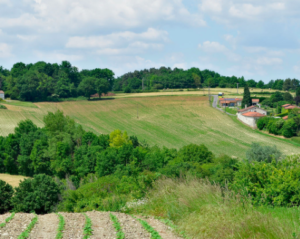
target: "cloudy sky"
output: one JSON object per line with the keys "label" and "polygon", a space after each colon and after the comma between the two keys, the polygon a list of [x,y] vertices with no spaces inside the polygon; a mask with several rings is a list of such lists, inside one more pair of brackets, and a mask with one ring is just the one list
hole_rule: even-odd
{"label": "cloudy sky", "polygon": [[197,67],[201,69],[208,69],[216,71],[223,75],[243,76],[247,79],[264,80],[292,77],[300,79],[300,1],[296,0],[180,0],[24,0],[0,0],[0,65],[10,69],[15,62],[33,63],[39,61],[44,61],[53,63],[67,60],[80,69],[109,68],[113,70],[117,76],[127,72],[146,68],[162,66],[184,68]]}

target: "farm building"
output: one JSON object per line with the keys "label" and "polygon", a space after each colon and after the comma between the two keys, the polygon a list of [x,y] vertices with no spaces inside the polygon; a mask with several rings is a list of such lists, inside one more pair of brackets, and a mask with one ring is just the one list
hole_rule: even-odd
{"label": "farm building", "polygon": [[282,109],[281,112],[283,113],[287,113],[296,108],[299,108],[300,110],[300,107],[294,105],[288,104],[284,104],[286,105],[282,105]]}
{"label": "farm building", "polygon": [[237,116],[239,120],[253,128],[257,128],[256,123],[258,119],[267,115],[267,111],[266,111],[262,109],[257,106],[251,106],[246,108],[238,111]]}
{"label": "farm building", "polygon": [[[220,102],[220,106],[225,107],[225,106],[228,107],[240,107],[242,104],[242,98],[220,98],[219,101]],[[259,99],[252,99],[252,105],[258,105],[259,101]]]}
{"label": "farm building", "polygon": [[4,100],[5,100],[5,95],[4,91],[0,90],[0,98]]}

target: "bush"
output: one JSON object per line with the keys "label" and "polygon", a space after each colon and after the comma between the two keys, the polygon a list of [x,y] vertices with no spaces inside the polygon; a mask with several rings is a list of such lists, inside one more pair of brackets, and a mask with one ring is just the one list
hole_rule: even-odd
{"label": "bush", "polygon": [[246,157],[249,163],[250,162],[256,161],[259,162],[272,162],[273,159],[275,159],[276,163],[282,156],[282,155],[281,151],[277,149],[275,145],[273,147],[267,146],[261,146],[260,144],[256,143],[252,143],[251,147],[246,153]]}
{"label": "bush", "polygon": [[0,105],[0,109],[7,109],[7,107],[3,105]]}
{"label": "bush", "polygon": [[292,136],[296,135],[297,130],[297,126],[294,121],[293,119],[290,119],[286,121],[283,126],[282,131],[282,135],[287,138],[294,137]]}
{"label": "bush", "polygon": [[124,90],[124,93],[131,93],[131,88],[127,86]]}
{"label": "bush", "polygon": [[13,205],[16,212],[31,212],[33,211],[39,214],[43,214],[52,211],[54,206],[58,203],[59,199],[58,197],[59,193],[59,187],[54,181],[51,177],[44,174],[35,175],[33,179],[27,179],[23,180],[17,188],[14,196],[12,200]]}
{"label": "bush", "polygon": [[0,214],[2,214],[8,211],[12,208],[11,201],[11,199],[13,195],[14,191],[12,187],[12,186],[1,180],[0,181]]}
{"label": "bush", "polygon": [[261,117],[257,122],[257,126],[259,130],[263,130],[266,126],[268,123],[270,119],[270,117]]}

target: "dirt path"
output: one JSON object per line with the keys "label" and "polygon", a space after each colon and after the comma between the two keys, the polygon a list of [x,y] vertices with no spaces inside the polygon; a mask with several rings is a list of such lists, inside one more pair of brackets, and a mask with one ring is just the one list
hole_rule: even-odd
{"label": "dirt path", "polygon": [[65,229],[63,233],[63,239],[79,239],[83,238],[83,230],[85,223],[85,217],[83,214],[77,213],[61,213],[63,216],[65,220]]}
{"label": "dirt path", "polygon": [[33,214],[19,213],[14,216],[14,217],[11,221],[7,223],[5,227],[1,230],[0,235],[1,238],[13,239],[17,239],[17,238],[27,227],[33,218],[34,216]]}
{"label": "dirt path", "polygon": [[53,239],[56,237],[59,220],[57,215],[52,213],[53,214],[39,215],[38,217],[38,221],[34,228],[32,230],[30,234],[29,239]]}
{"label": "dirt path", "polygon": [[109,215],[109,213],[105,212],[87,212],[86,215],[91,218],[92,223],[93,235],[89,238],[94,239],[101,239],[103,238],[108,239],[112,239],[116,238],[116,232]]}
{"label": "dirt path", "polygon": [[5,219],[9,217],[11,214],[9,213],[5,213],[7,214],[0,214],[0,224],[5,222]]}
{"label": "dirt path", "polygon": [[116,215],[121,225],[122,229],[125,234],[125,238],[128,239],[150,239],[151,237],[150,233],[149,233],[143,228],[139,222],[130,216],[125,214],[119,213],[114,213],[112,214]]}
{"label": "dirt path", "polygon": [[168,226],[156,219],[152,218],[138,217],[145,221],[158,232],[163,239],[182,239],[182,237],[180,237],[174,234]]}

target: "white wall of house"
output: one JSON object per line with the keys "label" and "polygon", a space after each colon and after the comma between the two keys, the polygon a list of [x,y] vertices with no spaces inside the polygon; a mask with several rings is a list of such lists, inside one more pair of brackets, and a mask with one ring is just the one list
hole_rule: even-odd
{"label": "white wall of house", "polygon": [[4,93],[0,93],[0,98],[4,100],[5,100],[5,94]]}
{"label": "white wall of house", "polygon": [[238,119],[248,125],[253,128],[256,128],[257,127],[256,122],[259,118],[260,117],[249,117],[243,116],[240,112],[238,115]]}

